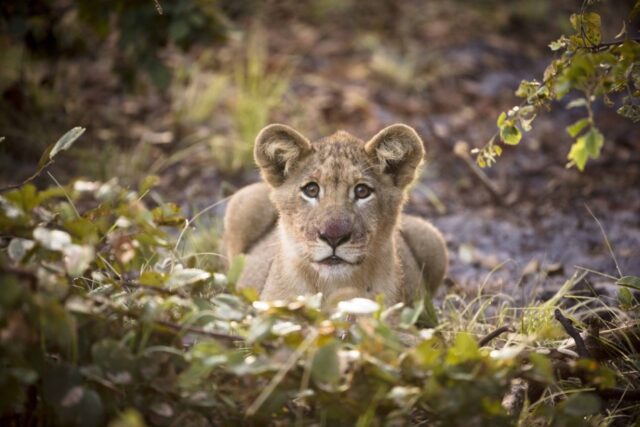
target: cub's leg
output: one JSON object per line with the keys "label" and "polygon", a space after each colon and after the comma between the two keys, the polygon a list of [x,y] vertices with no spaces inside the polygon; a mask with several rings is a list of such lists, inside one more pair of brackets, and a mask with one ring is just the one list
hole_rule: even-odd
{"label": "cub's leg", "polygon": [[438,287],[442,283],[447,269],[448,257],[446,245],[441,234],[435,227],[425,220],[414,216],[403,214],[400,221],[400,234],[401,240],[398,244],[400,257],[405,269],[405,286],[406,298],[410,301],[423,294],[423,290],[420,285],[424,284],[431,294],[434,294]]}
{"label": "cub's leg", "polygon": [[242,188],[231,197],[226,210],[224,220],[224,236],[223,243],[226,249],[227,263],[239,254],[246,253],[264,237],[274,226],[278,217],[277,211],[269,197],[270,189],[266,183],[260,182]]}

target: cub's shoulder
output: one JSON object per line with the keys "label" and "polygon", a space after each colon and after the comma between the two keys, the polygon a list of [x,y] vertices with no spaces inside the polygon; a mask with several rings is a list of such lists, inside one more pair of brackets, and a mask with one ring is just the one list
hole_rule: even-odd
{"label": "cub's shoulder", "polygon": [[225,240],[226,254],[229,260],[240,254],[245,253],[272,229],[277,221],[278,215],[277,211],[270,199],[270,188],[266,183],[260,182],[252,184],[241,189],[233,195],[229,201],[224,218]]}

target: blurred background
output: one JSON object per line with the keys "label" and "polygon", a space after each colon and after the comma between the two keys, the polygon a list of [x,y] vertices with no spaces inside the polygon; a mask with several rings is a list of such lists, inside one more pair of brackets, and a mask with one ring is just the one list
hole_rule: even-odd
{"label": "blurred background", "polygon": [[[62,185],[77,177],[134,186],[155,174],[158,184],[147,196],[149,202],[174,201],[191,216],[259,178],[252,157],[252,143],[260,128],[274,121],[290,124],[313,140],[342,128],[365,140],[387,125],[400,121],[415,127],[426,143],[427,164],[412,192],[407,210],[432,220],[444,233],[452,255],[448,286],[457,292],[475,294],[480,284],[493,291],[509,293],[523,302],[550,294],[579,267],[616,276],[620,275],[601,232],[605,231],[622,274],[640,274],[640,128],[602,104],[596,104],[596,120],[607,140],[600,159],[590,162],[585,172],[564,168],[571,140],[564,129],[581,115],[560,105],[539,117],[518,148],[508,148],[495,166],[484,171],[500,191],[498,198],[490,193],[453,146],[464,141],[470,148],[483,146],[496,131],[497,115],[520,102],[513,94],[522,79],[539,79],[553,56],[548,44],[570,29],[569,16],[583,6],[577,0],[457,0],[453,1],[331,0],[289,1],[120,0],[3,0],[0,4],[0,137],[0,185],[16,184],[33,173],[45,148],[73,126],[86,126],[86,133],[48,169]],[[188,244],[202,252],[217,252],[223,202],[199,217]],[[595,5],[603,18],[603,40],[613,39],[634,1],[610,0]],[[584,292],[609,295],[605,279],[593,273],[584,284]],[[48,173],[34,181],[39,186],[55,185]],[[216,267],[217,257],[200,261]]]}

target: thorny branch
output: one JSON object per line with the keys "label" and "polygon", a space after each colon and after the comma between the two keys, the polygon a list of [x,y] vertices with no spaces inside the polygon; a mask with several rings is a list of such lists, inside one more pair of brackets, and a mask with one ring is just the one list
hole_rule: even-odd
{"label": "thorny branch", "polygon": [[507,325],[500,327],[486,335],[486,336],[479,340],[479,346],[482,347],[486,345],[494,339],[500,335],[506,332],[513,332],[514,330],[511,326]]}
{"label": "thorny branch", "polygon": [[582,338],[578,332],[573,325],[570,319],[566,318],[561,312],[560,309],[556,309],[554,313],[555,318],[563,327],[569,336],[575,340],[576,351],[581,358],[591,358],[589,351],[588,351]]}

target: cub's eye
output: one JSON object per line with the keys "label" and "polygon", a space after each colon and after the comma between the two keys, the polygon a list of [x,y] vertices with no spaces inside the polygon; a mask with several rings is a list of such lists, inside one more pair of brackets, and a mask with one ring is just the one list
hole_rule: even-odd
{"label": "cub's eye", "polygon": [[304,195],[310,198],[316,198],[318,197],[320,192],[320,188],[318,184],[314,182],[311,182],[307,184],[302,188]]}
{"label": "cub's eye", "polygon": [[355,198],[358,199],[365,199],[371,195],[373,191],[373,189],[368,186],[364,184],[359,184],[355,186],[354,190]]}

